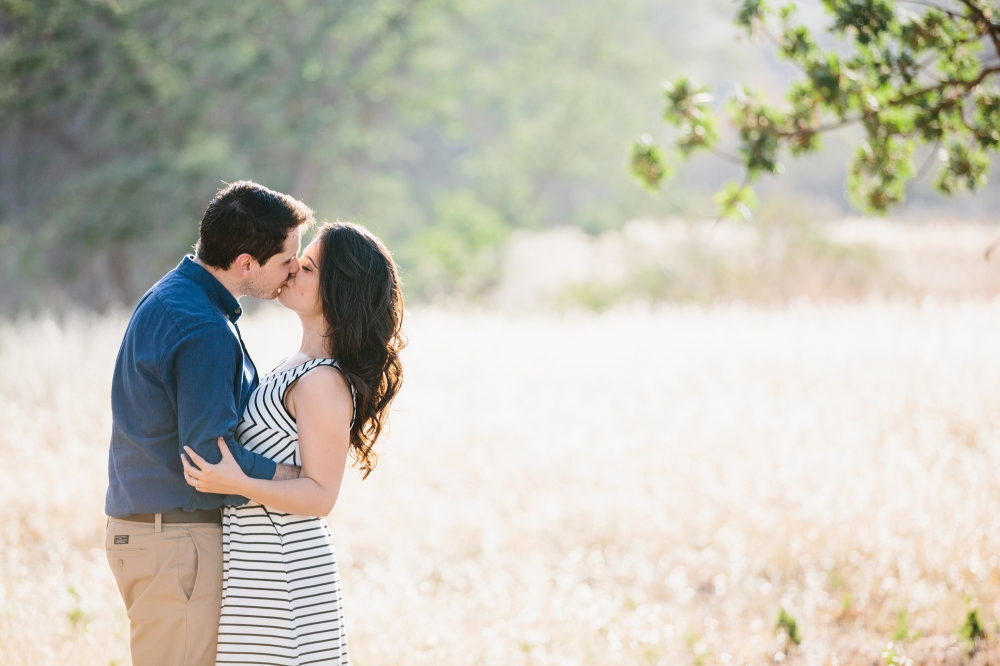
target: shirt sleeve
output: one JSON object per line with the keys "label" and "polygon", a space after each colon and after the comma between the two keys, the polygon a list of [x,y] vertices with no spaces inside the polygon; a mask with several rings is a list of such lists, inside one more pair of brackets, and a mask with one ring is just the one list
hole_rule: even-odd
{"label": "shirt sleeve", "polygon": [[199,328],[186,335],[175,348],[170,365],[164,371],[172,374],[176,391],[179,455],[186,444],[211,464],[216,464],[222,459],[216,439],[223,436],[233,456],[245,474],[253,478],[271,480],[276,470],[276,462],[247,450],[236,442],[235,433],[240,417],[238,410],[243,378],[242,351],[237,340],[230,331],[215,325]]}

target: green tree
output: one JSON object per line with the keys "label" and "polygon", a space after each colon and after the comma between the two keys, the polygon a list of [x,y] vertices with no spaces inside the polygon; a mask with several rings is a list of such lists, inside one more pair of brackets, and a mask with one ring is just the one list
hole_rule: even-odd
{"label": "green tree", "polygon": [[497,281],[501,265],[501,250],[511,230],[496,210],[482,204],[471,191],[461,191],[442,198],[435,207],[435,224],[418,232],[404,248],[401,259],[409,268],[409,286],[412,293],[431,298],[455,292],[473,296]]}
{"label": "green tree", "polygon": [[409,131],[425,122],[434,101],[433,70],[421,57],[445,34],[453,13],[450,0],[301,1],[249,2],[156,2],[141,0],[0,0],[0,233],[2,298],[25,292],[26,285],[58,294],[52,286],[66,285],[64,296],[92,305],[131,301],[192,245],[204,205],[222,182],[249,177],[302,198],[320,210],[353,213],[362,208],[380,220],[394,220],[383,212],[405,197],[399,176]]}
{"label": "green tree", "polygon": [[[881,214],[904,201],[907,183],[939,159],[935,188],[944,194],[981,188],[986,182],[990,153],[1000,149],[1000,94],[995,81],[1000,69],[1000,4],[986,0],[923,1],[867,0],[821,0],[832,21],[828,31],[840,42],[833,48],[823,48],[814,32],[796,20],[795,2],[776,8],[764,0],[741,0],[735,23],[753,38],[768,40],[780,57],[796,66],[802,75],[788,87],[781,105],[766,101],[759,93],[741,87],[723,106],[738,136],[738,153],[730,156],[719,149],[719,122],[710,91],[685,76],[665,84],[665,120],[677,130],[672,149],[681,160],[699,152],[713,152],[742,166],[744,181],[728,183],[716,197],[721,217],[748,217],[753,195],[749,184],[763,174],[780,174],[782,152],[797,156],[820,151],[822,134],[848,125],[860,125],[864,134],[848,167],[847,187],[853,204],[864,211]],[[664,150],[647,136],[633,146],[631,172],[648,188],[660,189],[671,170]],[[923,166],[917,169],[913,159],[921,148],[930,149]]]}
{"label": "green tree", "polygon": [[595,230],[612,226],[654,207],[621,169],[621,146],[657,116],[654,96],[636,105],[633,91],[652,88],[671,50],[650,25],[649,12],[665,3],[673,10],[680,0],[596,0],[584,6],[574,0],[374,0],[362,3],[344,0],[244,2],[236,0],[0,0],[0,311],[71,303],[94,307],[131,302],[192,246],[204,205],[222,182],[248,177],[303,199],[324,217],[356,220],[373,228],[398,252],[409,297],[483,290],[495,276],[499,252],[510,228],[571,224]]}

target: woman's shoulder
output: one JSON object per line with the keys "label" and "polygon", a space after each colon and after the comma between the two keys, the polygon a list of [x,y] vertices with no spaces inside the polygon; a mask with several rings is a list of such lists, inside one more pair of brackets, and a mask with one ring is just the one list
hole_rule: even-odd
{"label": "woman's shoulder", "polygon": [[324,393],[343,390],[347,391],[350,397],[350,388],[347,380],[334,359],[313,359],[301,365],[305,371],[297,383],[308,390]]}
{"label": "woman's shoulder", "polygon": [[324,419],[332,418],[336,421],[342,419],[353,422],[354,397],[347,379],[333,363],[318,363],[302,375],[293,386],[294,392],[293,400],[298,417],[305,413],[315,414]]}

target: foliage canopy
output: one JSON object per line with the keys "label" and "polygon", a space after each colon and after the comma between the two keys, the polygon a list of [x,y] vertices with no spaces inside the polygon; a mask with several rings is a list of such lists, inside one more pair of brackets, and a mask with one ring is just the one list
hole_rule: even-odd
{"label": "foliage canopy", "polygon": [[[700,151],[714,152],[741,165],[745,173],[744,183],[729,183],[716,197],[721,216],[748,217],[753,195],[748,184],[763,174],[780,174],[782,150],[796,156],[819,151],[823,134],[849,125],[859,125],[864,132],[848,168],[847,187],[852,203],[864,211],[881,214],[904,201],[907,183],[925,170],[913,164],[919,147],[931,147],[925,166],[939,159],[935,188],[945,194],[981,188],[986,182],[990,153],[1000,149],[1000,94],[995,81],[1000,69],[1000,6],[987,0],[922,1],[870,0],[821,0],[825,10],[833,19],[828,31],[840,41],[834,48],[823,48],[813,32],[797,20],[794,1],[778,8],[763,0],[742,0],[735,23],[753,38],[768,40],[781,58],[795,65],[802,75],[788,87],[783,104],[772,104],[756,92],[742,87],[723,106],[738,135],[738,155],[728,155],[719,150],[719,120],[713,107],[711,90],[683,77],[664,85],[664,119],[678,129],[674,150],[683,160]],[[631,171],[645,186],[659,190],[670,171],[664,152],[647,135],[633,146]]]}
{"label": "foliage canopy", "polygon": [[511,228],[567,224],[597,228],[611,220],[624,220],[648,203],[621,168],[621,145],[653,117],[654,105],[637,109],[627,93],[650,86],[668,52],[646,24],[650,0],[509,2],[505,0],[242,1],[238,0],[0,0],[0,310],[72,304],[96,307],[132,302],[191,247],[204,206],[221,184],[247,177],[304,200],[323,217],[352,219],[373,228],[393,248],[402,265],[408,298],[480,289],[496,276],[498,250]]}

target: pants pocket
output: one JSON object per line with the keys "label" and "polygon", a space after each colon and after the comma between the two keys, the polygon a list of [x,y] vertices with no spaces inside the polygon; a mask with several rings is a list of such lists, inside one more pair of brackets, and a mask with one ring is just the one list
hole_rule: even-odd
{"label": "pants pocket", "polygon": [[177,541],[177,555],[176,559],[178,570],[178,583],[185,600],[190,601],[197,581],[200,563],[199,553],[193,535],[188,531]]}
{"label": "pants pocket", "polygon": [[155,570],[155,563],[148,549],[142,548],[106,548],[107,559],[127,609],[131,607],[135,601],[146,589],[152,581]]}

